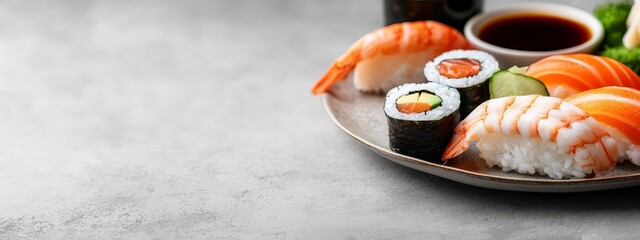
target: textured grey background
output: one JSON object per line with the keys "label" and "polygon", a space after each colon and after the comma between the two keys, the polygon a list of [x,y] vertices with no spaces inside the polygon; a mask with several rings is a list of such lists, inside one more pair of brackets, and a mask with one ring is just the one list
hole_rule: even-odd
{"label": "textured grey background", "polygon": [[[382,1],[334,0],[330,1],[290,0],[244,1],[231,0],[123,1],[42,0],[38,1],[0,1],[0,239],[431,239],[629,239],[638,236],[640,188],[577,194],[533,194],[482,189],[452,182],[397,165],[372,153],[341,132],[326,115],[320,100],[308,91],[334,58],[341,54],[356,38],[382,25]],[[568,1],[564,2],[589,10],[599,1]],[[486,10],[509,1],[486,1]]]}

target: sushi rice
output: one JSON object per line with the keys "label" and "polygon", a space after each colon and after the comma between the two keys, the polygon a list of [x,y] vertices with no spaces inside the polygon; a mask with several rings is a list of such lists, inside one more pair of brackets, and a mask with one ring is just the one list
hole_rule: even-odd
{"label": "sushi rice", "polygon": [[[430,82],[432,83],[413,83],[405,84],[390,90],[387,94],[384,106],[384,112],[390,117],[396,119],[412,121],[432,121],[442,119],[443,117],[451,114],[458,110],[460,103],[460,96],[457,90],[445,86],[440,84]],[[400,112],[397,108],[395,101],[400,97],[408,94],[412,92],[422,91],[420,90],[426,90],[433,93],[441,98],[442,98],[442,105],[438,107],[425,112],[408,114]]]}
{"label": "sushi rice", "polygon": [[504,171],[516,171],[523,174],[535,174],[546,175],[551,178],[555,179],[570,178],[584,178],[587,173],[591,173],[592,169],[585,169],[578,164],[577,156],[560,151],[557,144],[536,139],[527,138],[516,135],[488,134],[483,136],[476,146],[480,152],[479,156],[485,160],[488,167],[498,166]]}

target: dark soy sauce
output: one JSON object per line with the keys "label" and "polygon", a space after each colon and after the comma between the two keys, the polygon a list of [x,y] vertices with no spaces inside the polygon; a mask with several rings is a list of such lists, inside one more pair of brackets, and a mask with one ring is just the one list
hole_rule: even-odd
{"label": "dark soy sauce", "polygon": [[579,45],[587,41],[592,36],[587,27],[579,23],[567,19],[551,16],[530,14],[532,15],[518,15],[501,18],[487,24],[482,27],[479,32],[479,38],[488,43],[501,47],[511,49],[529,51],[549,51],[563,49]]}

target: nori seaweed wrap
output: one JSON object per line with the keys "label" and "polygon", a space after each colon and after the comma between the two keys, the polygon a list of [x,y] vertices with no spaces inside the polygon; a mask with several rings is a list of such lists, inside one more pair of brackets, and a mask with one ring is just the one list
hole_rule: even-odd
{"label": "nori seaweed wrap", "polygon": [[461,100],[460,113],[462,118],[464,118],[479,105],[490,98],[488,80],[495,71],[499,70],[499,65],[496,59],[491,55],[485,52],[476,50],[452,50],[442,54],[426,64],[424,71],[427,81],[440,83],[455,88],[459,91]]}
{"label": "nori seaweed wrap", "polygon": [[[412,83],[399,86],[387,92],[384,109],[388,124],[390,149],[395,152],[433,162],[439,162],[446,147],[453,134],[453,130],[460,121],[459,107],[460,103],[460,96],[457,90],[438,83],[430,83],[417,84]],[[427,107],[422,109],[416,106],[426,103]],[[410,106],[411,109],[407,111],[403,106]],[[406,101],[402,100],[407,98],[413,99]]]}

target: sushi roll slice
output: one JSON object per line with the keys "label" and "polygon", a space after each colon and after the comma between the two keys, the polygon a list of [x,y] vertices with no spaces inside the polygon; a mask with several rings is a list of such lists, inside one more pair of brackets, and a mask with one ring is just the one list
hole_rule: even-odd
{"label": "sushi roll slice", "polygon": [[461,99],[460,115],[464,118],[479,105],[490,98],[488,80],[499,68],[497,60],[491,55],[485,52],[476,50],[451,50],[440,55],[425,65],[424,72],[427,81],[440,83],[455,88],[460,92]]}
{"label": "sushi roll slice", "polygon": [[394,151],[402,154],[434,162],[439,161],[453,133],[453,130],[460,120],[459,108],[460,104],[460,96],[457,90],[438,83],[423,83],[419,84],[409,83],[393,88],[387,93],[384,108],[388,123],[390,148]]}

